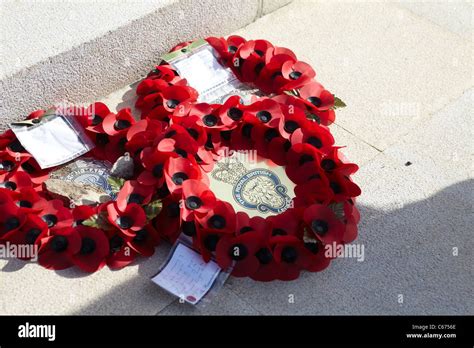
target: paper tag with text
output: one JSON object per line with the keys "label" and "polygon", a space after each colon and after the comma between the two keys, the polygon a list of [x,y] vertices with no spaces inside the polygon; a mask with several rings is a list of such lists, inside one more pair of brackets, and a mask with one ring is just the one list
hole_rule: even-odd
{"label": "paper tag with text", "polygon": [[182,243],[178,242],[173,252],[160,272],[152,278],[152,281],[170,293],[189,303],[194,305],[203,299],[213,286],[215,282],[222,270],[212,259],[207,263],[203,260],[200,254]]}

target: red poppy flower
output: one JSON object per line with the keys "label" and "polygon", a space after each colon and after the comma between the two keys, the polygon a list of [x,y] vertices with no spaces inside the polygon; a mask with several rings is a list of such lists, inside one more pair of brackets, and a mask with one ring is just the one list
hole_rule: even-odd
{"label": "red poppy flower", "polygon": [[207,133],[205,127],[198,125],[200,121],[202,124],[202,119],[198,116],[189,116],[185,117],[172,117],[172,124],[176,124],[182,127],[182,129],[186,130],[187,132],[196,143],[198,146],[202,146],[206,143],[207,139]]}
{"label": "red poppy flower", "polygon": [[328,204],[332,200],[333,196],[333,192],[329,186],[329,182],[324,175],[320,175],[297,185],[294,190],[295,192],[295,197],[294,201],[295,207],[305,207],[314,203]]}
{"label": "red poppy flower", "polygon": [[85,272],[94,272],[102,268],[106,263],[106,257],[109,253],[109,241],[103,231],[95,228],[80,225],[80,226],[75,227],[75,231],[80,235],[80,247],[77,253],[72,255],[72,259],[73,263]]}
{"label": "red poppy flower", "polygon": [[299,89],[300,96],[305,103],[312,108],[314,108],[319,111],[326,111],[334,106],[334,95],[330,92],[324,89],[324,87],[319,83],[315,81],[307,84]]}
{"label": "red poppy flower", "polygon": [[227,202],[221,201],[217,201],[212,209],[204,216],[196,216],[197,221],[206,229],[210,231],[216,231],[222,233],[231,233],[235,232],[236,221],[236,217],[235,212],[231,204]]}
{"label": "red poppy flower", "polygon": [[44,182],[49,178],[49,169],[42,169],[37,162],[33,157],[28,157],[30,158],[25,157],[22,161],[19,167],[17,172],[22,172],[27,173],[33,185],[40,185]]}
{"label": "red poppy flower", "polygon": [[5,177],[12,174],[13,173],[15,173],[20,163],[20,159],[10,155],[7,151],[0,151],[0,180],[4,180]]}
{"label": "red poppy flower", "polygon": [[[173,82],[177,77],[174,70],[171,66],[167,64],[162,64],[164,65],[160,65],[156,66],[154,70],[150,71],[147,77],[151,79],[159,79],[163,80],[167,82]],[[144,81],[147,80],[146,78]],[[138,89],[137,92],[138,94]],[[149,92],[144,92],[147,93]],[[144,93],[139,93],[142,94]]]}
{"label": "red poppy flower", "polygon": [[135,119],[133,117],[131,113],[131,108],[125,108],[120,110],[117,114],[109,113],[104,119],[102,124],[103,126],[104,132],[110,136],[114,136],[118,134],[126,134],[127,130],[135,123]]}
{"label": "red poppy flower", "polygon": [[310,65],[304,62],[300,61],[294,62],[288,59],[282,66],[282,77],[287,82],[279,88],[278,93],[287,90],[291,90],[299,88],[307,84],[317,75]]}
{"label": "red poppy flower", "polygon": [[145,148],[141,153],[140,157],[142,165],[145,169],[138,177],[137,181],[143,185],[153,185],[159,187],[163,184],[165,180],[164,173],[164,168],[169,156],[168,154],[157,151],[151,148]]}
{"label": "red poppy flower", "polygon": [[117,233],[112,234],[109,240],[109,246],[110,252],[108,256],[106,261],[108,266],[112,269],[120,269],[130,264],[135,260],[138,255],[138,253],[131,248],[125,241],[124,236],[122,236]]}
{"label": "red poppy flower", "polygon": [[46,202],[46,200],[40,196],[36,190],[30,187],[25,187],[18,190],[19,191],[12,192],[14,201],[19,208],[26,213],[37,213],[41,211],[43,206]]}
{"label": "red poppy flower", "polygon": [[329,244],[333,242],[339,242],[342,240],[344,232],[344,224],[338,220],[336,216],[332,210],[326,206],[318,204],[313,204],[305,209],[303,219],[305,223],[315,236],[316,238],[320,240],[325,244]]}
{"label": "red poppy flower", "polygon": [[88,124],[86,128],[87,132],[98,133],[104,133],[103,122],[106,117],[111,113],[110,109],[103,103],[97,102],[90,105],[86,111],[88,118]]}
{"label": "red poppy flower", "polygon": [[73,255],[77,253],[81,250],[81,238],[78,232],[73,227],[69,227],[65,228],[59,228],[54,230],[50,230],[50,234],[40,239],[41,245],[39,249],[38,263],[48,269],[61,270],[73,266]]}
{"label": "red poppy flower", "polygon": [[127,180],[119,192],[117,196],[116,202],[117,206],[120,211],[125,211],[128,204],[132,203],[143,204],[147,204],[149,203],[154,192],[153,186],[140,185],[137,181],[133,180]]}
{"label": "red poppy flower", "polygon": [[314,242],[304,242],[305,249],[302,250],[302,252],[307,254],[302,259],[307,263],[303,265],[304,269],[311,272],[319,272],[327,268],[331,262],[331,258],[327,257],[326,258],[324,246],[321,242],[312,243]]}
{"label": "red poppy flower", "polygon": [[[232,132],[230,138],[230,142],[232,150],[250,150],[254,149],[254,145],[253,141],[254,137],[252,135],[255,127],[264,127],[258,119],[252,116],[244,116],[242,120],[238,125]],[[274,134],[268,135],[272,137]]]}
{"label": "red poppy flower", "polygon": [[[185,130],[182,130],[186,133],[176,133],[175,130],[170,130],[165,134],[165,138],[159,141],[156,147],[157,150],[164,153],[168,153],[172,157],[178,157],[186,158],[189,160],[194,161],[194,154],[196,153],[198,148],[197,144]],[[178,127],[178,124],[173,126]]]}
{"label": "red poppy flower", "polygon": [[215,195],[210,191],[209,187],[200,180],[185,180],[182,185],[182,201],[185,203],[181,209],[182,217],[181,215],[182,220],[187,221],[191,219],[196,215],[202,216],[212,209],[216,201]]}
{"label": "red poppy flower", "polygon": [[310,127],[300,128],[294,131],[291,136],[290,140],[292,144],[297,144],[306,143],[311,145],[322,153],[328,153],[331,149],[334,144],[334,139],[329,130],[329,129],[324,126],[314,124]]}
{"label": "red poppy flower", "polygon": [[221,106],[215,105],[216,111],[219,116],[219,118],[226,127],[226,129],[231,129],[235,128],[236,124],[242,119],[245,111],[246,110],[246,106],[242,104],[242,101],[240,97],[235,95],[228,98]]}
{"label": "red poppy flower", "polygon": [[301,271],[307,263],[307,259],[308,255],[304,247],[299,239],[293,236],[280,236],[272,239],[273,255],[275,262],[279,266],[278,268],[277,279],[287,281],[297,279]]}
{"label": "red poppy flower", "polygon": [[250,231],[236,236],[228,235],[224,235],[219,241],[216,248],[216,261],[222,269],[227,269],[234,264],[232,275],[239,277],[249,276],[256,272],[260,264],[256,255],[255,255],[259,248],[261,241],[261,235],[254,231]]}
{"label": "red poppy flower", "polygon": [[29,114],[27,117],[28,120],[33,119],[39,118],[43,117],[43,116],[46,112],[46,110],[36,110]]}
{"label": "red poppy flower", "polygon": [[137,231],[141,230],[145,226],[146,222],[146,215],[142,207],[135,203],[129,203],[123,211],[118,208],[117,202],[110,202],[106,207],[108,214],[107,218],[110,223],[115,226],[126,236],[134,237]]}
{"label": "red poppy flower", "polygon": [[231,35],[226,39],[222,38],[210,37],[206,39],[209,44],[217,51],[219,55],[222,59],[228,66],[232,61],[232,59],[238,50],[246,41],[245,39],[239,36],[235,35]]}
{"label": "red poppy flower", "polygon": [[290,105],[283,109],[284,117],[280,118],[279,129],[281,136],[289,140],[291,136],[297,129],[303,128],[307,128],[311,126],[311,121],[308,120],[303,110],[297,107],[294,107]]}
{"label": "red poppy flower", "polygon": [[[5,167],[2,169],[7,169],[8,166],[2,163],[6,160],[13,161],[21,163],[25,162],[26,160],[32,157],[30,153],[26,151],[26,150],[12,132],[12,135],[4,138],[4,144],[2,147],[2,139],[0,136],[0,167]],[[5,133],[8,134],[8,132]]]}
{"label": "red poppy flower", "polygon": [[301,223],[300,222],[301,217],[297,209],[290,208],[285,211],[277,215],[267,217],[269,235],[273,237],[290,235],[293,236],[297,236],[301,234],[300,228]]}
{"label": "red poppy flower", "polygon": [[[18,229],[10,232],[5,235],[4,239],[16,245],[24,245],[26,244],[31,245],[35,244],[39,245],[39,242],[42,238],[47,236],[49,230],[47,225],[41,218],[37,216],[32,214],[28,214],[25,221],[22,226]],[[20,259],[27,260],[34,256],[33,255],[29,258],[22,258]]]}
{"label": "red poppy flower", "polygon": [[3,193],[4,198],[3,199],[4,203],[0,207],[2,213],[0,216],[0,241],[10,233],[14,232],[21,228],[26,221],[26,213],[22,211],[12,202],[5,198],[5,193]]}
{"label": "red poppy flower", "polygon": [[70,209],[66,208],[61,200],[57,199],[52,199],[54,200],[45,201],[38,203],[35,207],[41,208],[41,212],[39,215],[46,223],[51,230],[60,229],[66,228],[71,226],[73,222],[72,214]]}
{"label": "red poppy flower", "polygon": [[239,47],[231,66],[237,75],[240,75],[242,82],[255,81],[258,75],[265,65],[265,59],[267,52],[271,52],[273,49],[273,45],[269,42],[265,40],[250,40]]}
{"label": "red poppy flower", "polygon": [[204,227],[198,227],[196,233],[193,237],[193,245],[196,249],[200,251],[202,257],[205,262],[209,262],[212,258],[212,254],[215,253],[219,240],[225,235],[229,233],[213,229],[208,229]]}
{"label": "red poppy flower", "polygon": [[346,201],[346,199],[359,196],[361,192],[360,188],[352,181],[350,177],[342,174],[337,172],[326,173],[329,180],[329,185],[332,190],[334,194],[334,200],[338,202]]}
{"label": "red poppy flower", "polygon": [[158,215],[152,222],[154,227],[160,235],[169,241],[174,242],[177,238],[179,234],[180,221],[180,203],[175,198],[171,197],[167,197],[162,201],[163,205],[162,209]]}
{"label": "red poppy flower", "polygon": [[155,247],[159,244],[160,238],[158,233],[155,229],[150,223],[143,228],[136,232],[135,237],[125,237],[126,243],[130,246],[132,250],[143,256],[149,257],[153,255],[155,251]]}
{"label": "red poppy flower", "polygon": [[295,62],[297,61],[296,57],[292,51],[284,48],[275,47],[271,53],[266,55],[266,63],[255,82],[258,87],[265,93],[269,94],[280,89],[287,81],[283,77],[282,72],[282,68],[284,64],[288,61]]}
{"label": "red poppy flower", "polygon": [[254,142],[253,146],[257,151],[259,155],[265,158],[270,158],[270,144],[275,143],[272,145],[272,151],[276,151],[273,148],[276,144],[280,144],[280,143],[284,146],[288,143],[286,139],[282,138],[279,133],[278,128],[271,128],[266,125],[262,124],[257,124],[252,128],[251,137]]}
{"label": "red poppy flower", "polygon": [[320,160],[321,154],[312,146],[306,143],[292,145],[287,154],[287,161],[288,165],[285,167],[285,171],[289,179],[298,184],[306,183],[309,180],[313,178],[320,178],[323,171],[320,167]]}
{"label": "red poppy flower", "polygon": [[[153,100],[156,106],[145,116],[149,118],[161,120],[169,118],[170,114],[174,112],[177,107],[182,103],[187,102],[192,102],[196,101],[198,94],[196,90],[189,86],[176,86],[170,86],[157,96],[153,96]],[[151,95],[144,98],[145,102],[152,102],[147,100]]]}
{"label": "red poppy flower", "polygon": [[12,130],[10,129],[9,129],[4,132],[0,134],[0,151],[2,151],[7,150],[7,146],[12,143],[15,142],[16,138],[16,137]]}
{"label": "red poppy flower", "polygon": [[338,172],[346,176],[354,174],[358,169],[358,165],[351,163],[346,163],[342,153],[338,152],[341,147],[333,147],[327,155],[322,158],[321,163],[321,167],[327,172]]}
{"label": "red poppy flower", "polygon": [[72,210],[73,220],[73,225],[76,226],[82,225],[85,219],[86,220],[90,218],[94,215],[97,214],[97,207],[90,206],[86,205],[80,205],[82,206],[77,206]]}
{"label": "red poppy flower", "polygon": [[182,185],[186,180],[191,179],[201,179],[202,175],[200,170],[196,163],[184,158],[179,157],[177,158],[169,158],[165,166],[165,178],[168,189],[171,193],[177,195],[181,195]]}

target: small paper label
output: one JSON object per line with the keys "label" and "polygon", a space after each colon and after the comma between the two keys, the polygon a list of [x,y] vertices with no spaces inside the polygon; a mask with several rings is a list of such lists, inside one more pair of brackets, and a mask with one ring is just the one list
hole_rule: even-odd
{"label": "small paper label", "polygon": [[12,130],[21,144],[34,158],[42,169],[53,167],[70,161],[90,151],[94,146],[91,140],[85,135],[80,127],[73,120],[62,115],[55,115],[37,120],[40,122],[31,126],[31,122],[23,124],[20,122],[10,125]]}
{"label": "small paper label", "polygon": [[220,64],[216,57],[213,49],[209,44],[204,44],[187,54],[178,56],[169,62],[177,71],[180,76],[186,79],[189,85],[199,92],[198,102],[215,103],[223,103],[223,101],[232,95],[240,95],[239,90],[247,90],[250,88],[239,81],[233,73],[231,69]]}
{"label": "small paper label", "polygon": [[203,260],[199,253],[181,243],[178,243],[173,253],[163,268],[152,280],[156,284],[185,301],[194,305],[198,303],[208,292],[212,287],[222,269],[212,260],[207,263]]}

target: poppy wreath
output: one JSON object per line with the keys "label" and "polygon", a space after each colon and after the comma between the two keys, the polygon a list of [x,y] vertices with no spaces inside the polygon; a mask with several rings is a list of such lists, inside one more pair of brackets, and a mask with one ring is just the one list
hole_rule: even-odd
{"label": "poppy wreath", "polygon": [[[232,268],[232,275],[262,281],[297,279],[302,270],[313,272],[324,270],[334,256],[325,254],[326,245],[341,245],[356,239],[359,216],[354,199],[362,192],[350,177],[359,167],[346,161],[327,126],[334,121],[336,108],[344,104],[315,80],[315,71],[288,49],[274,46],[266,40],[246,40],[238,36],[231,36],[226,39],[212,37],[205,40],[215,49],[222,64],[228,66],[240,80],[257,87],[269,97],[253,97],[250,104],[244,105],[239,96],[232,96],[222,104],[197,103],[198,94],[167,62],[157,66],[138,84],[136,107],[141,110],[141,119],[136,121],[127,107],[114,114],[103,103],[96,103],[75,113],[96,147],[86,155],[112,162],[125,155],[134,163],[134,179],[111,178],[117,193],[116,200],[92,206],[69,206],[61,200],[53,198],[44,185],[50,170],[42,170],[33,158],[21,145],[10,130],[0,136],[0,243],[34,244],[39,247],[39,264],[50,269],[61,269],[76,266],[87,272],[94,272],[107,265],[111,268],[120,268],[132,263],[139,255],[150,257],[161,240],[175,241],[181,233],[189,237],[206,262],[213,257],[222,269]],[[209,187],[208,174],[225,152],[255,149],[260,159],[285,168],[286,175],[295,185],[292,206],[280,214],[267,217],[250,217],[244,212],[235,212],[231,204],[216,197]],[[39,110],[29,115],[29,119],[40,118],[51,111]],[[186,50],[187,42],[174,47],[171,51]]]}

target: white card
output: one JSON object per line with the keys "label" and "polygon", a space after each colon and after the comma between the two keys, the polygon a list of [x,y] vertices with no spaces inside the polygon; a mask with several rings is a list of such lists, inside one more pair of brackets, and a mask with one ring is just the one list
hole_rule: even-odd
{"label": "white card", "polygon": [[207,263],[203,260],[199,253],[179,242],[173,254],[163,269],[157,275],[152,278],[152,281],[169,292],[179,297],[185,301],[192,304],[197,304],[207,293],[213,285],[221,270],[219,266],[212,259]]}
{"label": "white card", "polygon": [[213,49],[209,44],[194,53],[182,59],[176,60],[171,63],[176,69],[181,77],[185,78],[190,86],[197,90],[199,94],[198,101],[201,102],[213,103],[218,99],[234,91],[242,86],[240,82],[229,68],[222,66],[213,55]]}
{"label": "white card", "polygon": [[64,116],[59,115],[46,119],[42,119],[38,125],[28,127],[12,125],[12,129],[21,144],[35,159],[42,169],[53,167],[70,161],[90,151],[94,146],[90,139],[88,138],[74,121],[68,119]]}

